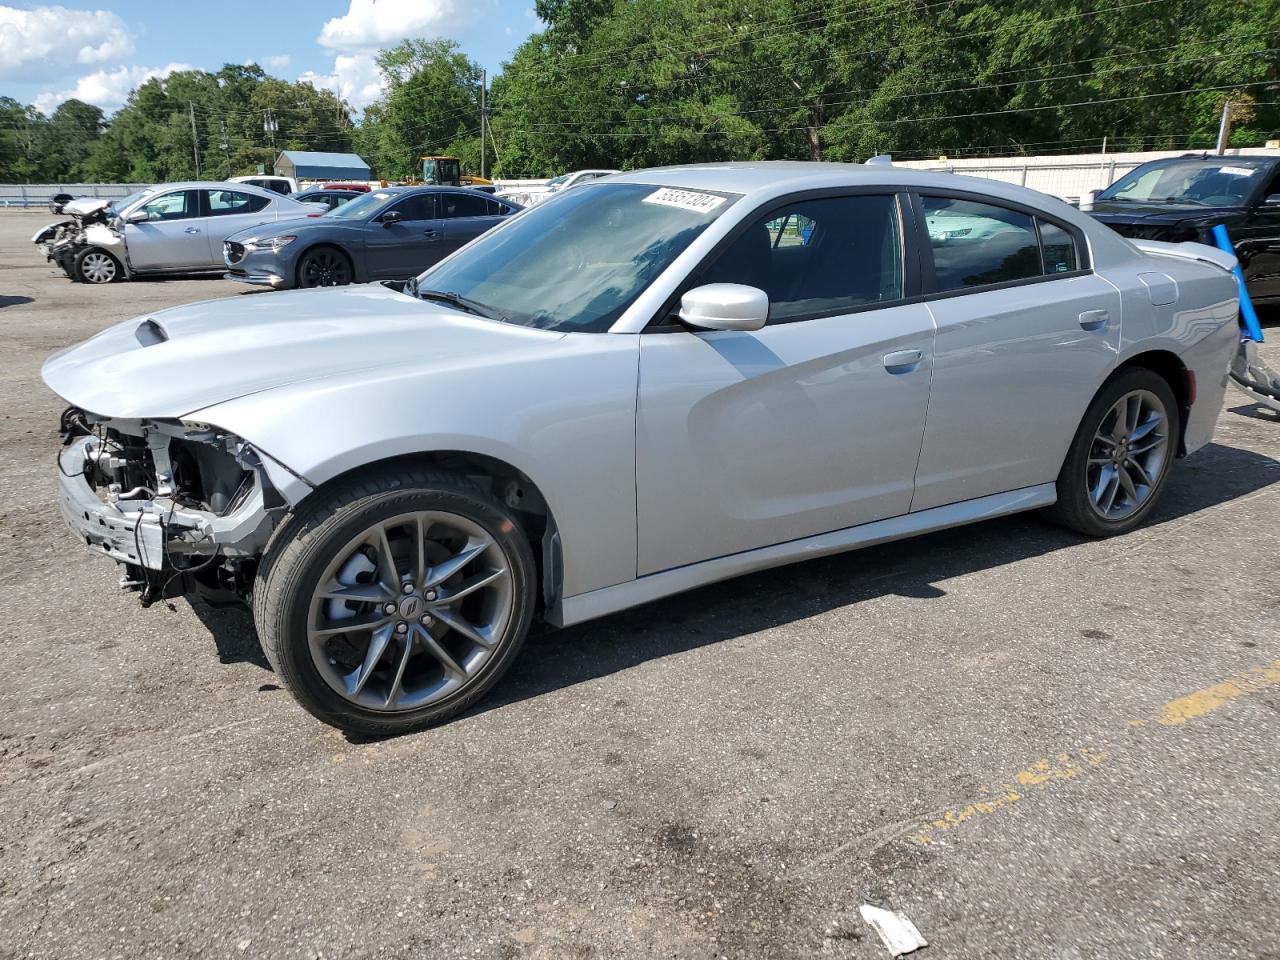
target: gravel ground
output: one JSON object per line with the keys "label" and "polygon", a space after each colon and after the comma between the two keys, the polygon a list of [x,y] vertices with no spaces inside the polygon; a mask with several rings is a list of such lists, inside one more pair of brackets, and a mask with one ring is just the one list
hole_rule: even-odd
{"label": "gravel ground", "polygon": [[382,743],[353,743],[305,715],[273,681],[246,615],[179,604],[145,609],[117,590],[115,568],[77,545],[55,516],[53,469],[58,401],[38,380],[42,359],[116,321],[164,306],[215,297],[268,296],[219,279],[184,279],[84,288],[41,261],[27,239],[47,214],[0,213],[0,610],[0,958],[711,958],[888,957],[856,910],[864,901],[906,912],[929,941],[932,958],[1280,957],[1280,782],[1274,746],[1280,733],[1279,422],[1229,392],[1214,444],[1179,466],[1153,523],[1125,539],[1087,543],[1030,517],[1013,518],[740,579],[564,631],[537,633],[493,698],[441,729]]}

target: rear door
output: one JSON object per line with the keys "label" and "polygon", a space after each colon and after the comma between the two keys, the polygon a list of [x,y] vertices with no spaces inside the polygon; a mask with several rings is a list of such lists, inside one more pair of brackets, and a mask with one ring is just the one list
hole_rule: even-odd
{"label": "rear door", "polygon": [[976,195],[940,191],[915,198],[918,224],[926,238],[924,262],[928,306],[937,325],[931,396],[912,505],[914,511],[1054,481],[1089,401],[1115,364],[1120,339],[1121,303],[1117,289],[1090,270],[1083,236],[1073,227],[1028,209]]}
{"label": "rear door", "polygon": [[213,266],[223,266],[223,242],[230,236],[244,229],[267,222],[275,218],[270,208],[273,202],[270,198],[231,189],[202,190],[207,234],[209,243],[209,263]]}
{"label": "rear door", "polygon": [[[436,198],[434,192],[421,192],[402,198],[365,225],[367,267],[370,279],[405,279],[415,276],[440,259],[445,245],[445,228],[437,213]],[[393,224],[382,219],[392,210],[397,211],[403,219]]]}
{"label": "rear door", "polygon": [[502,206],[479,191],[472,193],[459,191],[455,192],[441,192],[438,196],[441,217],[445,225],[445,240],[438,259],[460,248],[500,222],[503,217],[497,212]]}
{"label": "rear door", "polygon": [[139,213],[145,214],[146,220],[140,223],[126,222],[124,229],[126,247],[132,270],[143,271],[192,269],[207,266],[210,261],[206,219],[201,215],[200,190],[178,190],[159,194],[129,212],[129,216]]}

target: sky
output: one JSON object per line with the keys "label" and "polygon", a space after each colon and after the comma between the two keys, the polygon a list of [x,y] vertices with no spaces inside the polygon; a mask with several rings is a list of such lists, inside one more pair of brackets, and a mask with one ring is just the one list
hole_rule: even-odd
{"label": "sky", "polygon": [[48,115],[65,99],[75,97],[112,112],[123,104],[130,90],[147,78],[189,68],[217,71],[224,63],[256,62],[270,74],[289,80],[303,79],[335,91],[359,110],[380,95],[380,80],[372,58],[375,52],[408,37],[445,37],[459,42],[463,51],[493,74],[527,36],[540,27],[531,0],[258,0],[93,0],[86,4],[55,4],[0,0],[0,94],[37,107]]}

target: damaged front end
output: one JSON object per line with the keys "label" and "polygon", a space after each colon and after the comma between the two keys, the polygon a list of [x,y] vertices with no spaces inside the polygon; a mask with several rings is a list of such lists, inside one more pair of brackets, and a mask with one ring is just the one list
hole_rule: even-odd
{"label": "damaged front end", "polygon": [[247,601],[260,556],[286,504],[269,480],[258,453],[245,441],[207,424],[168,420],[102,418],[73,407],[63,413],[61,428],[63,447],[59,454],[60,508],[69,527],[89,548],[108,555],[126,568],[120,585],[139,591],[144,607],[157,600],[194,592],[217,604]]}
{"label": "damaged front end", "polygon": [[98,198],[69,201],[61,205],[60,212],[72,218],[49,224],[37,231],[31,240],[44,254],[47,261],[57,263],[67,276],[74,279],[74,267],[77,254],[86,247],[97,247],[111,253],[127,269],[128,260],[122,233],[114,228],[109,201]]}

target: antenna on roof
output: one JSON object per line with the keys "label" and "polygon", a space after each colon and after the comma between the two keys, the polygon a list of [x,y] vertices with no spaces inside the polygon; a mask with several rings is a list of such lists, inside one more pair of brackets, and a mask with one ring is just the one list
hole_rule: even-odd
{"label": "antenna on roof", "polygon": [[864,162],[864,165],[877,165],[892,166],[892,156],[888,154],[882,154],[871,157]]}

